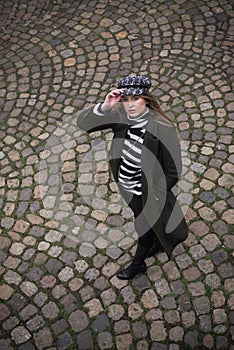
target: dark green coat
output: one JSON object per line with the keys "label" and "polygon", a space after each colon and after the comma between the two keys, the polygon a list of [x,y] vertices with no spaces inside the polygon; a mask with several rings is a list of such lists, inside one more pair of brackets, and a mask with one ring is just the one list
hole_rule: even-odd
{"label": "dark green coat", "polygon": [[[179,179],[181,172],[181,154],[180,147],[175,127],[164,118],[158,115],[154,112],[150,111],[147,115],[148,121],[142,149],[142,185],[143,213],[150,225],[153,229],[164,250],[170,259],[173,249],[187,238],[188,230],[183,214],[173,193],[171,190]],[[110,164],[115,181],[118,182],[118,174],[122,149],[128,126],[128,119],[124,110],[107,112],[104,116],[98,116],[93,113],[93,107],[81,112],[77,119],[77,124],[80,128],[89,132],[111,128],[114,133],[110,151]],[[135,219],[135,227],[140,224],[140,220]]]}

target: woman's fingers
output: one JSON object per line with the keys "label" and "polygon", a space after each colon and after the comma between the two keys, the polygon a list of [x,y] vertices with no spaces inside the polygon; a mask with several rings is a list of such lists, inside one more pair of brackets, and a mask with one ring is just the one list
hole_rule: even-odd
{"label": "woman's fingers", "polygon": [[123,89],[117,89],[112,91],[106,96],[118,97],[116,96],[121,96],[121,93],[125,90]]}
{"label": "woman's fingers", "polygon": [[103,107],[102,105],[103,110],[107,110],[110,109],[117,103],[121,100],[121,93],[125,90],[123,89],[116,89],[114,90],[113,90],[109,93],[107,95],[104,102]]}

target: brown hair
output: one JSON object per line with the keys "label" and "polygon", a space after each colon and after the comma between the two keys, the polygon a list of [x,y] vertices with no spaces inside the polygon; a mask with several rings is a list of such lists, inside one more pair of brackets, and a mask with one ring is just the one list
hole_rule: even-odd
{"label": "brown hair", "polygon": [[153,110],[158,114],[166,119],[171,123],[172,123],[171,119],[165,114],[158,103],[155,98],[151,93],[147,92],[144,93],[140,95],[140,96],[145,99],[147,107],[151,108]]}

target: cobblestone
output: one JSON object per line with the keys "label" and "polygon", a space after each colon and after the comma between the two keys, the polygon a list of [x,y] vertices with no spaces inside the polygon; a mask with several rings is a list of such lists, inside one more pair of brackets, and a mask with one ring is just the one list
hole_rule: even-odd
{"label": "cobblestone", "polygon": [[[11,0],[0,3],[1,50],[0,93],[1,110],[0,117],[0,196],[1,220],[0,259],[1,263],[0,314],[3,329],[1,333],[0,348],[4,350],[85,349],[109,349],[126,350],[132,348],[139,350],[179,350],[183,348],[232,349],[233,329],[233,227],[234,219],[233,190],[234,150],[232,142],[234,112],[233,93],[233,6],[229,0],[192,2],[188,0],[127,2],[120,0],[109,2],[93,1],[84,6],[82,2],[59,0],[28,1]],[[131,74],[148,75],[152,81],[152,90],[163,109],[176,123],[180,136],[184,163],[179,195],[189,228],[189,238],[175,250],[171,260],[164,253],[147,259],[147,272],[129,281],[121,281],[116,276],[117,271],[129,263],[134,254],[137,237],[134,229],[132,212],[120,197],[117,186],[109,172],[108,153],[113,135],[110,131],[87,133],[77,128],[76,117],[80,110],[101,101],[120,77]]]}

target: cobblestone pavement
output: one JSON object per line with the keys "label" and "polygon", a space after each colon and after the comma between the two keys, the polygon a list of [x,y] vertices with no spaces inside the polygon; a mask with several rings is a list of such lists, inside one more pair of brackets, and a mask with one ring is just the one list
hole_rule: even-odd
{"label": "cobblestone pavement", "polygon": [[[234,16],[232,0],[125,0],[77,1],[68,0],[48,1],[5,0],[0,2],[1,50],[0,97],[1,113],[0,150],[1,234],[0,247],[1,275],[0,290],[1,350],[110,349],[164,350],[205,349],[233,349],[234,327],[233,233],[234,215],[233,179],[234,147],[232,141],[234,118],[234,101],[231,83],[234,79]],[[119,78],[134,73],[146,75],[152,79],[154,92],[166,112],[176,118],[180,134],[184,161],[184,175],[179,186],[179,196],[189,227],[189,238],[176,249],[170,262],[164,253],[147,259],[148,273],[136,277],[131,281],[119,281],[114,274],[132,259],[137,238],[133,228],[132,213],[122,201],[108,170],[107,155],[112,135],[110,131],[87,134],[76,127],[75,118],[78,111],[102,99]]]}

